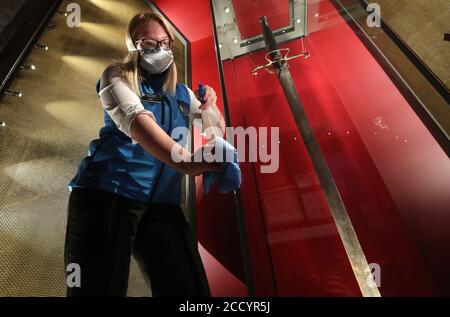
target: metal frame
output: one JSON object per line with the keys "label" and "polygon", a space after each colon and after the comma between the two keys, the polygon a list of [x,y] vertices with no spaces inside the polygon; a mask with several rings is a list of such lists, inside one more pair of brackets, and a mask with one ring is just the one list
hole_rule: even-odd
{"label": "metal frame", "polygon": [[[233,192],[233,193],[236,210],[239,234],[240,237],[241,253],[243,264],[245,282],[248,296],[254,296],[254,285],[252,276],[247,232],[245,222],[242,200],[239,188]],[[220,52],[215,16],[213,0],[210,0],[210,7],[213,26],[214,44],[215,44],[220,83],[222,95],[222,101],[223,101],[226,126],[231,126],[231,121],[228,106],[228,102],[222,66],[221,52]]]}
{"label": "metal frame", "polygon": [[[242,38],[236,23],[236,19],[233,7],[232,0],[212,0],[214,20],[218,23],[214,26],[217,30],[219,47],[222,61],[230,59],[247,54],[254,51],[260,50],[265,48],[264,41],[262,35],[256,36],[249,38]],[[274,34],[280,43],[288,41],[307,35],[307,0],[289,0],[289,6],[290,22],[289,26],[274,30]],[[231,11],[224,13],[225,7]],[[300,19],[301,23],[297,23],[297,19]],[[238,43],[233,43],[235,38]]]}

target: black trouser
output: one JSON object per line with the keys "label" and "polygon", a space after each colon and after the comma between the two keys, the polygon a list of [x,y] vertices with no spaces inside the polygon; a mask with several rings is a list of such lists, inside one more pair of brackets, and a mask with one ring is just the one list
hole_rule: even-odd
{"label": "black trouser", "polygon": [[[180,207],[172,204],[155,204],[147,205],[122,196],[104,191],[81,188],[74,188],[70,195],[68,206],[68,219],[65,244],[65,268],[72,262],[80,266],[81,287],[67,287],[67,296],[126,296],[127,290],[131,255],[133,254],[148,284],[151,284],[152,296],[210,296],[208,284],[197,246],[192,237],[189,226]],[[72,271],[66,272],[66,277],[73,278]]]}

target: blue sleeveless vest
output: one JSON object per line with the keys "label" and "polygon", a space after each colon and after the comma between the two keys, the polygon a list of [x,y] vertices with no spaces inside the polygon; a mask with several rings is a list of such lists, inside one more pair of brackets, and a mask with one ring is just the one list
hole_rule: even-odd
{"label": "blue sleeveless vest", "polygon": [[[76,175],[68,185],[70,189],[77,187],[93,188],[115,193],[145,203],[161,202],[179,204],[181,199],[181,184],[182,174],[159,160],[144,150],[140,144],[133,144],[131,138],[120,131],[104,109],[104,120],[105,126],[100,129],[99,138],[90,142],[87,156],[81,161]],[[176,87],[176,94],[160,93],[162,100],[148,101],[144,97],[153,95],[154,91],[147,82],[140,82],[140,89],[144,96],[141,99],[144,108],[152,112],[157,120],[158,125],[170,135],[174,127],[189,127],[189,117],[190,97],[187,88],[182,84],[178,83]],[[172,138],[184,146],[178,138]],[[99,91],[99,80],[97,86],[97,94]]]}

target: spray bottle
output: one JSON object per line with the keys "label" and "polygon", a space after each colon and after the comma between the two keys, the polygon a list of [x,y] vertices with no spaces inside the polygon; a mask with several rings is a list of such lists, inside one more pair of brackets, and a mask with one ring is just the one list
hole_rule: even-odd
{"label": "spray bottle", "polygon": [[[207,126],[212,127],[217,127],[217,129],[220,125],[220,119],[216,111],[213,107],[209,107],[203,110],[201,110],[202,116],[202,120]],[[202,83],[198,83],[198,95],[197,97],[203,105],[206,101],[204,98],[206,91],[205,87]],[[214,132],[212,132],[210,137],[208,138],[211,140],[215,138]]]}

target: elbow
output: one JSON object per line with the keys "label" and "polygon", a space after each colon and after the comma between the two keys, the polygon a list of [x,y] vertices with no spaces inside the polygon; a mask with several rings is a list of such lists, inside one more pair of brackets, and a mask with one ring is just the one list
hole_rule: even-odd
{"label": "elbow", "polygon": [[133,140],[139,141],[138,138],[141,138],[141,134],[143,134],[139,132],[142,131],[142,126],[146,124],[146,119],[142,120],[143,118],[148,116],[156,122],[156,120],[154,116],[150,111],[144,109],[136,111],[123,125],[123,129],[120,130],[123,132]]}
{"label": "elbow", "polygon": [[148,122],[143,113],[136,113],[136,114],[132,116],[128,122],[124,125],[125,128],[120,130],[123,132],[129,137],[133,140],[139,143],[143,142],[144,136],[144,130],[145,124],[148,124]]}

